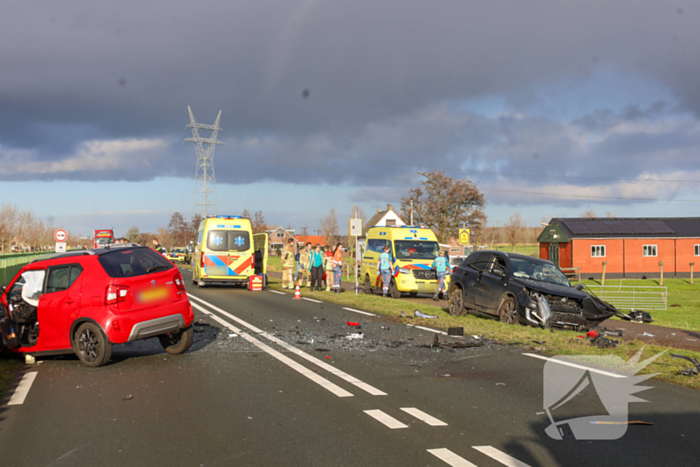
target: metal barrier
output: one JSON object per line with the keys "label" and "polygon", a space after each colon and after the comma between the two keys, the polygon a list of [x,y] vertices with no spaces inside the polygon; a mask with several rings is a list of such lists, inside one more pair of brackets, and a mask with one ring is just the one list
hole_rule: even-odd
{"label": "metal barrier", "polygon": [[621,310],[667,310],[668,300],[668,296],[667,287],[661,286],[613,286],[587,285],[586,288],[596,295],[600,299],[611,304]]}
{"label": "metal barrier", "polygon": [[52,252],[41,252],[41,253],[5,255],[0,259],[0,286],[7,285],[22,267],[35,259],[39,256],[54,253]]}

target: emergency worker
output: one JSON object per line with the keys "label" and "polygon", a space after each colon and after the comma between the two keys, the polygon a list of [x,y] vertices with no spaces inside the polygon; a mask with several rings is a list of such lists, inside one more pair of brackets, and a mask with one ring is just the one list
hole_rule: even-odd
{"label": "emergency worker", "polygon": [[163,254],[166,252],[164,248],[160,245],[159,241],[157,238],[153,238],[152,242],[153,246],[153,249],[157,251],[158,253]]}
{"label": "emergency worker", "polygon": [[316,244],[313,251],[309,254],[309,262],[311,277],[311,285],[310,289],[312,292],[315,286],[319,292],[323,290],[321,286],[323,275],[323,270],[324,256],[322,252],[319,244]]}
{"label": "emergency worker", "polygon": [[330,291],[333,283],[333,279],[334,275],[332,262],[333,254],[329,245],[325,251],[323,263],[326,275],[326,292]]}
{"label": "emergency worker", "polygon": [[342,267],[343,263],[342,256],[342,243],[338,242],[333,252],[333,256],[331,262],[333,269],[333,285],[334,293],[340,293],[341,291]]}
{"label": "emergency worker", "polygon": [[299,259],[299,273],[298,282],[301,287],[305,286],[304,285],[304,279],[306,279],[306,286],[311,288],[311,277],[310,262],[311,246],[311,242],[307,242],[304,247],[304,248],[300,250],[298,255]]}
{"label": "emergency worker", "polygon": [[295,263],[295,257],[293,245],[294,239],[290,238],[284,248],[281,255],[283,272],[282,279],[282,285],[283,289],[289,288],[290,289],[294,288],[293,283],[293,278]]}
{"label": "emergency worker", "polygon": [[445,280],[446,276],[450,273],[449,267],[449,263],[445,257],[445,250],[440,250],[438,258],[437,256],[431,265],[431,268],[435,270],[439,283],[438,289],[434,296],[433,295],[433,300],[437,301],[441,290],[443,293],[443,297],[447,300],[447,292],[445,286]]}
{"label": "emergency worker", "polygon": [[393,257],[391,254],[391,249],[389,245],[384,245],[384,252],[380,256],[377,265],[377,275],[381,275],[383,283],[383,293],[382,297],[386,297],[389,287],[391,281],[394,264],[393,263]]}

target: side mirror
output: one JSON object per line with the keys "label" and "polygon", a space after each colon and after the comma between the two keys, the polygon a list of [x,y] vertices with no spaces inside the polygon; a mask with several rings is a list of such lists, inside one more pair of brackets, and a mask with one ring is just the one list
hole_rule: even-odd
{"label": "side mirror", "polygon": [[492,268],[492,273],[502,278],[502,279],[506,279],[507,277],[507,273],[505,269],[501,266],[494,266],[493,270]]}
{"label": "side mirror", "polygon": [[574,288],[579,291],[582,291],[584,288],[584,284],[577,284]]}

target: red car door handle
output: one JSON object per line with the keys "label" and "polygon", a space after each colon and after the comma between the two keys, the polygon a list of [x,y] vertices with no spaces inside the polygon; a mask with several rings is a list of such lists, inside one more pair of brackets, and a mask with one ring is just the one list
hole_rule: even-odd
{"label": "red car door handle", "polygon": [[65,300],[64,303],[69,305],[74,303],[75,301],[69,298]]}

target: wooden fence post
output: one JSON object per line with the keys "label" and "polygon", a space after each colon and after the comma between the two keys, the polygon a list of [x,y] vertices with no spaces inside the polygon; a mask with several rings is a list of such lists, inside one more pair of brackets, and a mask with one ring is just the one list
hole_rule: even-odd
{"label": "wooden fence post", "polygon": [[663,286],[663,261],[659,261],[658,264],[660,268],[660,280],[659,285],[662,286]]}
{"label": "wooden fence post", "polygon": [[696,262],[691,262],[690,265],[690,284],[693,285],[693,271],[695,263]]}
{"label": "wooden fence post", "polygon": [[601,286],[603,286],[605,285],[605,281],[606,267],[608,263],[607,261],[603,261],[602,264],[603,268],[602,275]]}

